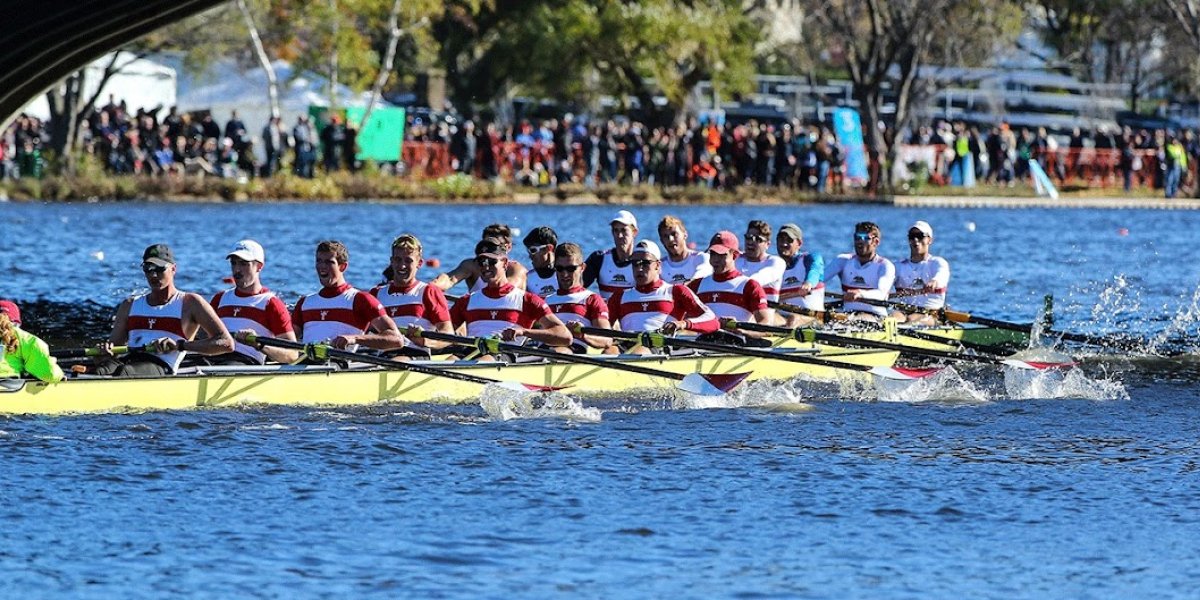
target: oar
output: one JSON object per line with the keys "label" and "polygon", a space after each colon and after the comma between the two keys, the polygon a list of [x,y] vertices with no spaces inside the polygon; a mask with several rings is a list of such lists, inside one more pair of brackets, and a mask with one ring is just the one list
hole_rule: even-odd
{"label": "oar", "polygon": [[[75,348],[52,350],[49,354],[55,358],[61,358],[65,359],[93,357],[101,356],[102,352],[97,348],[91,346],[86,348]],[[111,349],[111,353],[115,355],[133,352],[141,352],[145,350],[145,346],[115,346]]]}
{"label": "oar", "polygon": [[726,374],[708,374],[692,373],[687,375],[608,359],[601,359],[585,355],[560,353],[542,348],[505,342],[492,338],[483,338],[462,336],[431,331],[423,331],[421,335],[429,339],[444,341],[476,348],[482,353],[493,354],[501,351],[540,357],[553,361],[575,363],[673,380],[679,382],[676,388],[695,395],[712,396],[727,393],[735,388],[751,374],[750,372]]}
{"label": "oar", "polygon": [[530,392],[556,391],[564,388],[541,386],[501,380],[429,366],[394,360],[382,357],[336,349],[326,344],[309,344],[269,337],[248,335],[245,342],[251,345],[257,344],[301,351],[306,355],[318,359],[331,358],[348,361],[354,361],[389,368],[483,385],[493,384],[517,391]]}
{"label": "oar", "polygon": [[991,356],[978,356],[930,349],[916,348],[899,344],[832,334],[808,328],[798,328],[792,329],[746,322],[735,322],[736,328],[791,337],[802,342],[809,343],[820,341],[840,346],[873,348],[896,351],[906,355],[985,364],[1003,365],[1026,369],[1036,369],[1063,368],[1072,366],[1076,363],[1037,362]]}
{"label": "oar", "polygon": [[768,301],[768,306],[781,311],[815,318],[825,324],[836,321],[840,322],[849,320],[849,316],[845,313],[830,311],[822,311],[814,310],[779,301]]}
{"label": "oar", "polygon": [[[1034,328],[1034,324],[1023,324],[977,316],[964,312],[951,310],[946,308],[930,309],[893,301],[858,298],[854,301],[884,307],[893,307],[904,312],[928,314],[949,322],[971,323],[1031,334]],[[1110,335],[1093,335],[1047,330],[1043,334],[1059,337],[1064,340],[1089,345],[1128,350],[1140,349],[1143,342],[1134,338]]]}
{"label": "oar", "polygon": [[627,332],[591,327],[582,327],[583,332],[596,335],[636,341],[644,346],[651,347],[671,346],[704,350],[712,352],[826,367],[830,368],[866,372],[886,379],[909,380],[925,377],[935,373],[941,369],[909,369],[893,367],[875,367],[793,354],[754,349],[709,342],[669,337],[658,332]]}

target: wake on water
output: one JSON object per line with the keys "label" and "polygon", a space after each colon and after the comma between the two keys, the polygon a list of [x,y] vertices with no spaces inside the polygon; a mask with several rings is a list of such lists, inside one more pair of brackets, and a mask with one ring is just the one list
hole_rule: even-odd
{"label": "wake on water", "polygon": [[487,385],[481,393],[479,400],[481,406],[491,420],[506,421],[516,419],[561,419],[584,422],[597,422],[601,420],[602,411],[594,407],[586,407],[578,400],[560,392],[522,392],[498,385]]}

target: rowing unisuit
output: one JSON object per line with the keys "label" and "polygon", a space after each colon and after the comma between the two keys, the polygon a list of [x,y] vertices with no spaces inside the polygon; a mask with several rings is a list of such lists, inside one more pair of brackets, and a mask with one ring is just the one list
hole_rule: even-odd
{"label": "rowing unisuit", "polygon": [[[279,337],[293,330],[291,317],[284,302],[268,289],[264,288],[258,294],[244,294],[233,288],[216,293],[210,303],[229,331],[252,330],[259,336]],[[266,356],[256,348],[235,340],[235,352],[250,358],[260,364],[265,364]]]}
{"label": "rowing unisuit", "polygon": [[661,265],[661,280],[671,284],[684,284],[707,277],[713,273],[707,254],[694,250],[688,250],[687,254],[681,261],[673,261],[668,257],[663,259]]}
{"label": "rowing unisuit", "polygon": [[336,286],[323,288],[317,293],[301,297],[293,310],[293,324],[302,328],[303,343],[325,342],[342,335],[359,335],[365,333],[374,319],[387,316],[385,309],[375,297],[354,287],[347,282]]}
{"label": "rowing unisuit", "polygon": [[590,255],[585,262],[584,282],[595,280],[602,298],[608,300],[615,292],[633,287],[634,283],[630,259],[619,264],[613,255],[613,248],[603,251],[597,251]]}
{"label": "rowing unisuit", "polygon": [[[416,326],[426,330],[436,330],[436,324],[450,321],[449,307],[443,292],[435,286],[414,279],[409,286],[401,286],[394,283],[382,284],[372,289],[370,294],[375,297],[400,329],[410,326]],[[406,340],[406,346],[413,346],[412,341]]]}
{"label": "rowing unisuit", "polygon": [[526,272],[526,289],[531,292],[545,298],[555,294],[558,289],[558,283],[553,267],[544,269],[531,269]]}
{"label": "rowing unisuit", "polygon": [[586,327],[595,326],[596,320],[609,318],[609,310],[607,305],[601,297],[595,292],[579,286],[563,292],[559,290],[545,299],[552,312],[565,324],[579,323]]}
{"label": "rowing unisuit", "polygon": [[[865,263],[860,262],[854,253],[839,254],[827,269],[825,281],[837,277],[843,290],[855,289],[861,291],[863,298],[886,301],[895,279],[895,267],[889,260],[878,255]],[[888,315],[885,308],[859,302],[846,302],[843,307],[845,311],[871,313],[882,317]]]}
{"label": "rowing unisuit", "polygon": [[[149,303],[147,294],[136,297],[130,306],[127,322],[129,346],[143,346],[160,338],[166,337],[179,341],[186,339],[182,329],[183,292],[176,292],[164,304],[156,306]],[[156,360],[162,362],[172,373],[177,370],[186,354],[183,350],[169,353],[158,354],[151,356]]]}
{"label": "rowing unisuit", "polygon": [[[950,275],[950,269],[947,261],[938,256],[927,256],[924,261],[915,262],[908,258],[904,258],[896,264],[895,289],[899,292],[909,292],[900,298],[902,302],[923,308],[938,309],[944,307]],[[931,292],[921,293],[927,284],[933,284],[935,289]]]}
{"label": "rowing unisuit", "polygon": [[792,304],[797,304],[809,310],[824,311],[824,261],[820,254],[813,254],[805,252],[794,257],[790,262],[784,258],[786,267],[784,272],[780,295],[786,297],[799,291],[804,284],[808,283],[811,288],[807,296],[794,296],[788,301]]}
{"label": "rowing unisuit", "polygon": [[608,301],[610,317],[619,323],[623,331],[638,332],[660,330],[665,323],[673,321],[684,323],[684,328],[701,333],[710,333],[719,329],[719,323],[714,313],[698,299],[693,291],[685,286],[657,280],[652,284],[617,291]]}
{"label": "rowing unisuit", "polygon": [[724,273],[715,274],[698,281],[693,281],[689,286],[700,300],[719,318],[733,318],[739,321],[753,321],[752,317],[755,312],[767,309],[767,300],[761,284],[736,270]]}
{"label": "rowing unisuit", "polygon": [[735,264],[737,270],[760,283],[768,300],[773,301],[778,301],[786,265],[785,261],[779,256],[767,254],[762,260],[754,261],[750,260],[744,255],[737,257]]}
{"label": "rowing unisuit", "polygon": [[[531,328],[542,318],[551,314],[550,308],[540,296],[506,283],[498,288],[489,286],[478,292],[472,292],[460,298],[450,309],[451,321],[456,329],[465,324],[467,335],[475,337],[487,337],[499,334],[515,325],[526,329]],[[525,339],[519,336],[513,342],[522,343]]]}

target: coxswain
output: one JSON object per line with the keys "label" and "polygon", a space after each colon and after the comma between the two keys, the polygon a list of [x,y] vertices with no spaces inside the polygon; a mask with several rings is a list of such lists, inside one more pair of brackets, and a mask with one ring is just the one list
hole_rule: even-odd
{"label": "coxswain", "polygon": [[760,283],[740,272],[735,266],[740,250],[737,236],[730,231],[719,231],[711,240],[708,249],[709,260],[713,270],[712,275],[690,283],[689,286],[696,295],[718,318],[723,328],[748,337],[766,337],[764,333],[741,331],[736,328],[735,322],[748,322],[771,325],[772,313],[768,306],[765,293]]}
{"label": "coxswain", "polygon": [[[449,290],[461,281],[466,281],[468,291],[477,291],[485,285],[480,275],[480,270],[474,258],[467,258],[462,261],[452,270],[437,276],[431,283],[444,291]],[[512,251],[512,231],[509,226],[501,223],[494,223],[485,227],[481,234],[481,239],[496,239],[502,243],[506,254]],[[524,289],[526,285],[526,278],[527,270],[520,262],[507,259],[506,275],[508,282],[516,287]]]}
{"label": "coxswain", "polygon": [[555,252],[558,241],[556,232],[551,227],[541,226],[530,231],[523,240],[531,262],[531,268],[526,274],[526,289],[544,298],[556,293],[559,287],[555,272]]}
{"label": "coxswain", "polygon": [[[160,376],[176,373],[188,352],[210,357],[234,351],[234,340],[210,304],[198,294],[178,290],[174,283],[177,267],[173,252],[167,244],[154,244],[144,250],[142,262],[142,270],[149,288],[149,293],[125,299],[118,308],[109,341],[100,345],[101,359],[94,372],[99,375],[114,376]],[[115,345],[127,345],[144,349],[115,357],[111,352]],[[207,335],[202,339],[193,339],[200,329]]]}
{"label": "coxswain", "polygon": [[[670,335],[685,331],[700,333],[711,333],[719,329],[719,323],[714,313],[698,299],[693,291],[686,286],[678,284],[668,284],[661,279],[661,251],[654,241],[644,240],[636,245],[632,254],[632,263],[635,287],[616,291],[608,301],[610,317],[625,332],[645,332],[656,331]],[[641,354],[649,353],[649,349],[641,346],[635,346],[629,351]]]}
{"label": "coxswain", "polygon": [[615,291],[634,287],[634,278],[631,266],[631,257],[638,231],[637,221],[633,214],[626,210],[620,210],[610,221],[610,230],[614,244],[612,248],[602,251],[598,250],[589,255],[585,262],[585,268],[582,281],[585,287],[590,287],[593,282],[597,284],[598,292],[607,301]]}
{"label": "coxswain", "polygon": [[414,235],[405,233],[395,238],[391,245],[390,271],[391,280],[372,289],[370,293],[379,301],[398,328],[403,330],[408,341],[398,354],[418,358],[428,358],[428,349],[437,349],[446,346],[445,342],[430,340],[421,336],[422,331],[436,331],[449,334],[453,333],[448,304],[443,291],[434,285],[419,281],[416,276],[423,263],[423,243]]}
{"label": "coxswain", "polygon": [[13,302],[6,300],[0,300],[0,379],[20,378],[28,375],[46,382],[62,381],[64,373],[50,353],[48,345],[36,336],[21,329],[21,318],[18,306]]}
{"label": "coxswain", "polygon": [[658,225],[658,234],[666,254],[662,262],[662,280],[672,284],[685,284],[711,275],[713,271],[707,254],[688,247],[688,232],[681,219],[668,215],[663,218]]}
{"label": "coxswain", "polygon": [[[744,236],[745,251],[736,261],[736,269],[747,276],[759,282],[770,302],[778,302],[786,265],[783,259],[767,252],[771,242],[771,227],[766,221],[753,220],[748,223]],[[774,311],[770,310],[772,322],[774,319]]]}
{"label": "coxswain", "polygon": [[[819,312],[825,310],[825,288],[824,279],[825,265],[823,257],[819,252],[801,252],[804,242],[802,229],[797,224],[789,223],[782,226],[776,235],[777,249],[786,266],[780,291],[780,301],[799,306],[806,309]],[[811,325],[817,321],[816,316],[802,315],[793,313],[779,314],[786,327],[797,327]]]}
{"label": "coxswain", "polygon": [[[946,294],[950,277],[950,269],[948,263],[944,258],[932,255],[930,251],[934,239],[932,227],[926,221],[915,221],[908,230],[908,242],[910,249],[910,256],[896,263],[894,289],[891,298],[907,304],[927,309],[941,309],[945,307]],[[935,325],[936,321],[932,315],[920,311],[909,314],[899,311],[893,311],[892,316],[900,321],[920,325]]]}
{"label": "coxswain", "polygon": [[[486,237],[475,246],[476,260],[484,287],[461,297],[451,308],[450,315],[456,330],[472,337],[485,338],[498,336],[502,341],[522,344],[528,339],[550,347],[566,347],[572,343],[571,333],[540,296],[513,285],[507,278],[507,252],[502,240]],[[483,354],[479,360],[496,360],[494,354]]]}
{"label": "coxswain", "polygon": [[209,362],[216,364],[264,364],[268,361],[286,364],[297,360],[298,354],[295,350],[247,344],[248,336],[273,337],[290,341],[297,340],[292,325],[291,316],[285,303],[261,283],[261,272],[265,264],[265,253],[261,245],[253,240],[247,239],[237,242],[226,257],[229,261],[234,288],[216,293],[213,297],[210,304],[227,329],[232,332],[235,342],[235,349],[231,353],[210,357]]}
{"label": "coxswain", "polygon": [[855,301],[859,298],[886,301],[895,279],[895,268],[892,262],[878,255],[877,250],[881,240],[881,232],[873,222],[859,222],[854,229],[854,253],[839,254],[826,268],[825,282],[838,279],[842,289],[843,310],[851,314],[852,318],[870,321],[876,321],[887,316],[887,310],[882,307]]}
{"label": "coxswain", "polygon": [[582,249],[577,244],[568,242],[556,247],[554,257],[554,268],[557,286],[555,293],[546,297],[546,302],[552,311],[571,331],[575,338],[569,349],[578,353],[585,353],[588,346],[613,353],[617,351],[610,338],[582,333],[582,327],[593,327],[607,329],[611,327],[607,303],[596,292],[586,289],[582,284],[582,275],[584,259]]}
{"label": "coxswain", "polygon": [[406,341],[377,298],[369,293],[358,290],[346,281],[344,273],[348,266],[349,250],[339,241],[327,240],[318,243],[315,252],[315,270],[322,288],[317,292],[300,298],[293,309],[292,320],[300,340],[307,344],[328,343],[341,350],[356,345],[381,350],[391,350],[403,347]]}

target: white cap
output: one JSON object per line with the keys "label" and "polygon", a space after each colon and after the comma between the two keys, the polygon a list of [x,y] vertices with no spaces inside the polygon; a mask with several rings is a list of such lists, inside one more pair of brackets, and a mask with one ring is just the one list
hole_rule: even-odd
{"label": "white cap", "polygon": [[253,240],[246,239],[238,242],[228,254],[226,258],[236,256],[246,261],[257,261],[265,264],[265,254],[261,245]]}
{"label": "white cap", "polygon": [[656,260],[661,260],[662,257],[662,253],[658,245],[654,242],[650,240],[640,240],[635,246],[633,250],[633,254],[643,253],[651,257]]}
{"label": "white cap", "polygon": [[910,226],[909,230],[916,229],[920,231],[929,237],[933,237],[933,232],[932,228],[928,223],[924,221],[918,220]]}
{"label": "white cap", "polygon": [[636,228],[638,226],[637,221],[633,214],[629,211],[625,210],[619,210],[610,221],[610,223],[620,223],[631,226]]}

